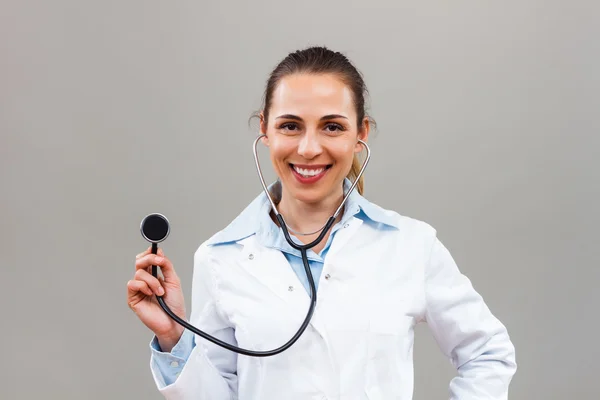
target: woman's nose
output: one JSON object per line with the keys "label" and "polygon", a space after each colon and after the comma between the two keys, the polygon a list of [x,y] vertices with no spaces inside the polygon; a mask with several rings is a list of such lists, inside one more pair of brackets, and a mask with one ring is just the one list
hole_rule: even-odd
{"label": "woman's nose", "polygon": [[322,147],[318,136],[316,133],[308,132],[303,135],[300,141],[298,148],[298,154],[307,159],[311,159],[317,156],[322,152]]}

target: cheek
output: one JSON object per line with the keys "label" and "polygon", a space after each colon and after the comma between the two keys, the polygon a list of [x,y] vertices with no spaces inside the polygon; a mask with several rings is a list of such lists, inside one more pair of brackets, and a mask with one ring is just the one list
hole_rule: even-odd
{"label": "cheek", "polygon": [[269,148],[271,160],[276,163],[281,163],[284,159],[288,158],[293,151],[293,146],[289,146],[291,145],[285,141],[278,140],[274,140],[270,142]]}
{"label": "cheek", "polygon": [[285,146],[284,147],[280,141],[272,141],[270,145],[270,150],[271,154],[275,159],[279,158],[286,153]]}
{"label": "cheek", "polygon": [[354,156],[354,151],[355,147],[354,143],[349,142],[341,145],[336,148],[336,157],[340,163],[344,164],[351,164]]}

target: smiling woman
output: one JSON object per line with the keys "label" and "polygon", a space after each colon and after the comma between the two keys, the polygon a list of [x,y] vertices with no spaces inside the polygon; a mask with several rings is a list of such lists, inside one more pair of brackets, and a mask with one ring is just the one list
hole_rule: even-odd
{"label": "smiling woman", "polygon": [[[494,316],[467,277],[462,274],[430,224],[382,208],[365,199],[361,181],[356,192],[349,190],[361,167],[358,157],[367,141],[372,124],[365,111],[366,86],[360,73],[343,54],[318,46],[290,53],[273,71],[267,83],[260,119],[260,133],[278,178],[268,189],[273,201],[263,192],[225,228],[200,245],[195,255],[190,323],[223,341],[242,348],[263,351],[276,348],[286,342],[302,324],[311,301],[307,270],[315,277],[318,305],[306,330],[297,342],[282,353],[261,359],[236,354],[182,328],[163,313],[154,296],[159,295],[180,318],[187,319],[181,285],[171,261],[163,254],[153,255],[149,249],[137,256],[135,278],[128,283],[128,302],[133,311],[155,334],[150,344],[152,373],[158,389],[167,399],[246,400],[313,399],[411,399],[413,390],[413,347],[414,325],[426,322],[444,354],[451,360],[458,373],[450,384],[451,398],[506,399],[510,382],[516,370],[515,349],[503,324]],[[324,239],[301,257],[299,250],[287,242],[273,210],[273,203],[298,242],[309,243],[322,234]],[[152,265],[160,265],[165,280],[156,279],[148,271]],[[333,224],[324,225],[339,207],[341,211]]]}
{"label": "smiling woman", "polygon": [[[343,182],[345,178],[354,179],[358,174],[361,164],[356,154],[363,150],[357,139],[367,142],[370,130],[370,121],[365,112],[365,94],[367,90],[362,76],[342,53],[329,52],[323,48],[312,48],[291,55],[281,62],[270,76],[264,95],[265,101],[260,118],[260,132],[266,135],[264,142],[270,149],[271,161],[280,180],[282,191],[279,206],[281,213],[286,216],[286,222],[295,232],[314,232],[324,225],[331,210],[335,210],[343,195]],[[301,235],[301,241],[308,244],[318,236],[317,232],[311,235]],[[364,185],[362,176],[357,185],[358,192],[363,195]],[[318,252],[325,245],[325,241],[312,250]]]}

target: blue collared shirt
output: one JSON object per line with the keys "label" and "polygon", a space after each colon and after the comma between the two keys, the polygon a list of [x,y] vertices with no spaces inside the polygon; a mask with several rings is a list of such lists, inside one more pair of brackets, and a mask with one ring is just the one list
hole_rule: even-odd
{"label": "blue collared shirt", "polygon": [[[258,240],[263,246],[280,250],[284,254],[292,268],[308,292],[310,291],[308,279],[306,275],[300,251],[293,248],[286,240],[282,230],[272,220],[269,214],[271,205],[264,191],[227,227],[209,240],[208,245],[222,245],[235,242],[251,235],[257,235]],[[383,209],[370,202],[354,190],[347,199],[341,220],[332,227],[331,233],[323,249],[317,254],[311,248],[307,252],[310,269],[317,289],[326,256],[337,231],[345,225],[350,218],[354,217],[359,218],[368,223],[372,223],[380,229],[397,228],[395,220]],[[164,379],[165,385],[173,383],[183,368],[195,345],[193,333],[186,329],[179,341],[170,353],[161,351],[156,337],[151,341],[150,345],[156,364]],[[268,188],[275,202],[280,198],[281,192],[280,182],[275,182]],[[351,183],[349,179],[344,180],[344,194],[350,189]],[[299,243],[297,239],[290,233],[291,237]]]}

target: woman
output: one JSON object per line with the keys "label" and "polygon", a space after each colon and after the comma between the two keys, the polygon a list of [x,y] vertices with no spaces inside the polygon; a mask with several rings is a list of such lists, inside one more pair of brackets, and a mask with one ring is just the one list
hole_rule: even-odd
{"label": "woman", "polygon": [[[311,270],[318,288],[318,305],[308,328],[296,343],[282,354],[261,358],[238,355],[189,332],[169,318],[153,297],[159,294],[176,314],[185,320],[184,297],[174,267],[161,250],[154,256],[149,249],[137,256],[135,278],[128,282],[128,304],[144,324],[156,334],[151,343],[151,369],[159,391],[168,399],[241,399],[411,399],[413,390],[413,339],[415,323],[426,321],[445,356],[450,358],[458,373],[450,384],[451,399],[506,399],[509,384],[516,369],[514,348],[503,324],[494,317],[428,224],[385,210],[364,198],[361,180],[321,243],[308,252]],[[369,136],[370,123],[365,111],[365,85],[359,72],[342,54],[315,46],[289,55],[271,73],[265,92],[265,103],[260,114],[260,130],[279,180],[268,188],[296,242],[308,243],[316,239],[328,218],[334,214],[361,167],[358,156]],[[273,350],[291,338],[303,321],[310,303],[308,284],[299,252],[287,244],[266,196],[263,192],[227,227],[202,244],[194,255],[191,323],[215,337],[248,350]],[[156,280],[148,271],[152,264],[161,266],[164,279]]]}

